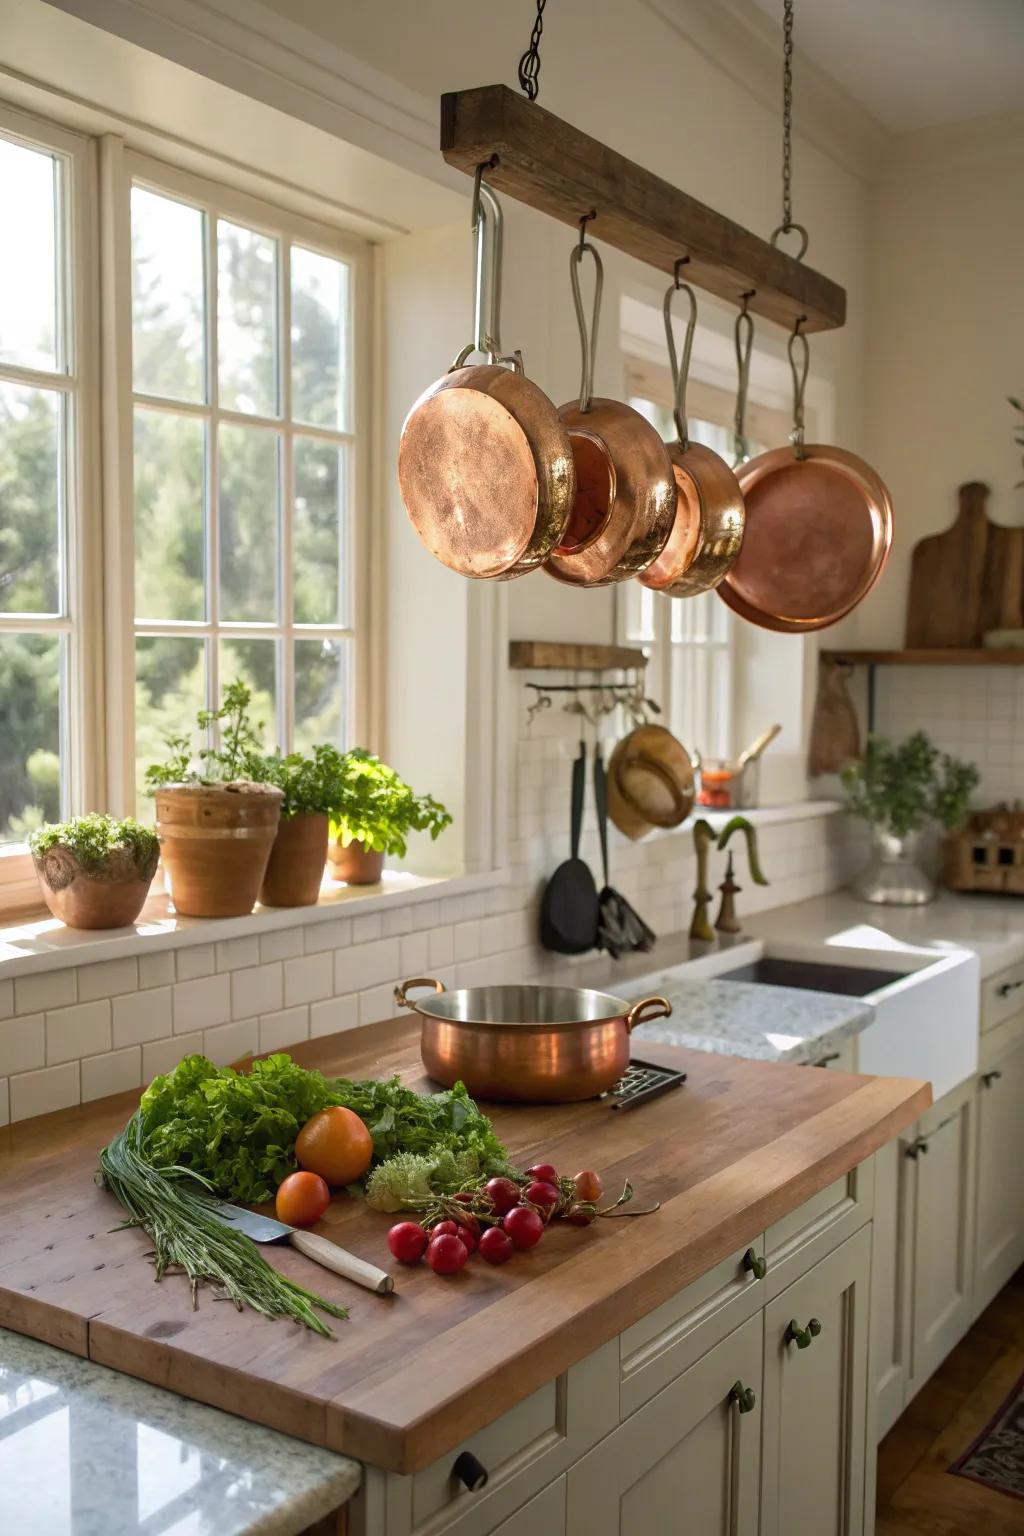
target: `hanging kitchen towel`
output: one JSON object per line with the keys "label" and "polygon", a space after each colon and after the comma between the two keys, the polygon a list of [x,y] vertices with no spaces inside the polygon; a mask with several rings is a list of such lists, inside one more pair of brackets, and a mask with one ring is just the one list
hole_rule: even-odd
{"label": "hanging kitchen towel", "polygon": [[595,748],[593,773],[595,798],[602,859],[604,886],[598,898],[598,920],[597,947],[608,952],[615,959],[628,952],[639,951],[650,952],[657,937],[623,895],[609,885],[607,841],[608,814],[606,772],[599,743]]}
{"label": "hanging kitchen towel", "polygon": [[571,856],[555,870],[544,891],[541,910],[540,937],[543,948],[565,954],[583,954],[594,948],[597,942],[598,920],[598,900],[595,882],[589,867],[579,856],[587,759],[585,743],[581,741],[579,753],[572,770]]}

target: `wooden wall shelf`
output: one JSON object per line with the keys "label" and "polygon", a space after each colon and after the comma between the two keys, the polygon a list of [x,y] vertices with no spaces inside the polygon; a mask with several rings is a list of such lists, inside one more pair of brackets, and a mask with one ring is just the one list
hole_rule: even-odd
{"label": "wooden wall shelf", "polygon": [[648,658],[641,649],[617,645],[589,644],[514,640],[509,642],[509,668],[516,670],[570,670],[603,671],[644,668]]}
{"label": "wooden wall shelf", "polygon": [[953,666],[1005,666],[1024,665],[1024,650],[1011,649],[963,648],[936,648],[893,650],[822,650],[819,655],[822,660],[856,665]]}
{"label": "wooden wall shelf", "polygon": [[576,228],[583,215],[597,214],[587,233],[671,275],[677,259],[688,254],[687,279],[733,304],[748,292],[750,310],[789,329],[803,316],[807,333],[835,328],[845,324],[846,291],[823,275],[502,84],[445,94],[441,103],[441,149],[446,161],[473,176],[479,164],[498,156],[486,179],[494,188]]}

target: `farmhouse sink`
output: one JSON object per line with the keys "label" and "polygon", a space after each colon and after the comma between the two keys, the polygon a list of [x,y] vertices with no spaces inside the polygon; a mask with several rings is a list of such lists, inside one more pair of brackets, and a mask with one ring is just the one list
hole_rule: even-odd
{"label": "farmhouse sink", "polygon": [[718,973],[716,980],[750,982],[772,986],[802,989],[838,995],[861,998],[891,983],[904,979],[908,972],[855,966],[823,961],[810,961],[773,955],[765,955],[737,968]]}

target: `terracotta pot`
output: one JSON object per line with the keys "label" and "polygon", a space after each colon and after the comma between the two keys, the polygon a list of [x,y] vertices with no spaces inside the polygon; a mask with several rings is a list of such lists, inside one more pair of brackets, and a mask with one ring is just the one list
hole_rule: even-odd
{"label": "terracotta pot", "polygon": [[129,849],[119,849],[109,854],[100,870],[84,872],[75,855],[63,846],[56,846],[41,856],[32,856],[43,896],[51,913],[69,927],[83,929],[119,928],[134,924],[149,893],[158,857],[156,850],[148,870],[140,869]]}
{"label": "terracotta pot", "polygon": [[223,785],[179,784],[160,789],[155,796],[157,826],[166,881],[177,913],[200,917],[242,916],[252,911],[264,876],[280,818],[281,791],[272,786],[240,781]]}
{"label": "terracotta pot", "polygon": [[382,877],[385,854],[366,849],[360,841],[354,840],[345,847],[335,840],[329,843],[327,852],[331,877],[335,881],[356,885],[367,885],[379,883]]}
{"label": "terracotta pot", "polygon": [[300,813],[280,820],[258,899],[264,906],[289,907],[313,905],[318,901],[327,854],[328,832],[328,818],[326,814]]}

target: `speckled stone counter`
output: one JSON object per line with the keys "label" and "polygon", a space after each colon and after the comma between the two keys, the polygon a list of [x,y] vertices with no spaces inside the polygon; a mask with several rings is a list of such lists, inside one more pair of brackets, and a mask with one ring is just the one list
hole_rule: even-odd
{"label": "speckled stone counter", "polygon": [[653,991],[666,996],[673,1005],[671,1018],[636,1029],[633,1042],[647,1040],[766,1061],[784,1061],[797,1064],[816,1061],[835,1050],[845,1038],[858,1034],[874,1021],[875,1009],[860,1000],[799,989],[740,982],[685,980],[670,975],[648,976],[641,985],[631,981],[621,990],[630,1001]]}
{"label": "speckled stone counter", "polygon": [[349,1500],[361,1484],[361,1468],[356,1462],[162,1390],[31,1339],[0,1329],[0,1531],[25,1536],[134,1536],[156,1531],[168,1536],[293,1536]]}

